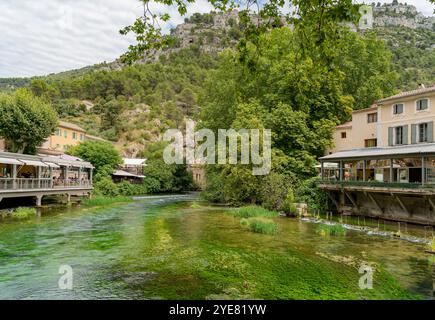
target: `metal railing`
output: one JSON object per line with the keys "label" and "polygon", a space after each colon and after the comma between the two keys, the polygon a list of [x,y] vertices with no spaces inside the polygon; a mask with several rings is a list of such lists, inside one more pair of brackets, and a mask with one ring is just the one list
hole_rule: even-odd
{"label": "metal railing", "polygon": [[0,190],[13,190],[44,189],[51,188],[51,179],[47,178],[0,178]]}
{"label": "metal railing", "polygon": [[80,180],[76,179],[53,179],[53,188],[63,188],[68,187],[72,188],[83,187],[91,187],[91,183],[90,180],[86,180],[84,179]]}
{"label": "metal railing", "polygon": [[34,190],[41,189],[64,188],[92,187],[90,180],[66,179],[37,178],[0,178],[0,192],[3,190]]}

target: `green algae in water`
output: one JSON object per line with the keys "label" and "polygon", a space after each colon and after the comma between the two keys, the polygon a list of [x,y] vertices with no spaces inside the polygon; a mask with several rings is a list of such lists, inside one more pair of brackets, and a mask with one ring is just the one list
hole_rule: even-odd
{"label": "green algae in water", "polygon": [[[277,234],[269,235],[246,232],[240,224],[240,219],[227,214],[228,209],[201,204],[200,208],[190,202],[174,203],[149,202],[144,200],[113,207],[71,211],[67,214],[52,216],[24,225],[0,225],[0,298],[52,298],[85,299],[113,298],[132,299],[418,299],[429,290],[430,274],[426,257],[419,246],[394,239],[383,239],[350,232],[345,236],[325,238],[318,234],[316,225],[289,218],[274,218],[279,227]],[[71,264],[75,273],[74,292],[58,291],[58,269],[61,264]],[[375,264],[374,290],[360,290],[358,267],[361,263]]]}

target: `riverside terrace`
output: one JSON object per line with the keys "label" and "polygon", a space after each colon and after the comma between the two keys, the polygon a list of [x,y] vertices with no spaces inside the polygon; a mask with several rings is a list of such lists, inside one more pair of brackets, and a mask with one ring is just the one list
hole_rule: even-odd
{"label": "riverside terrace", "polygon": [[338,212],[364,215],[386,219],[431,225],[435,225],[435,143],[379,148],[370,148],[341,151],[321,158],[321,179],[320,188],[327,191]]}
{"label": "riverside terrace", "polygon": [[36,199],[36,204],[40,206],[43,197],[49,195],[66,195],[69,201],[71,196],[90,196],[93,189],[92,184],[93,165],[75,157],[65,156],[34,156],[4,152],[0,152],[0,201],[6,198],[33,197]]}

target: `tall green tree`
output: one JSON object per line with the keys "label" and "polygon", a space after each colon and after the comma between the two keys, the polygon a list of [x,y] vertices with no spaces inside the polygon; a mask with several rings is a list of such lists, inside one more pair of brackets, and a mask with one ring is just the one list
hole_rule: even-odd
{"label": "tall green tree", "polygon": [[0,94],[0,136],[6,139],[12,152],[32,154],[36,153],[36,148],[42,144],[46,138],[53,134],[58,122],[58,117],[56,112],[52,106],[43,99],[35,96],[29,91],[25,89],[21,89],[11,94]]}
{"label": "tall green tree", "polygon": [[99,171],[103,170],[107,171],[107,168],[112,169],[116,168],[116,166],[122,163],[122,158],[119,152],[111,143],[102,141],[84,141],[78,145],[70,148],[67,151],[68,154],[79,157],[93,164],[95,168],[96,173],[99,173]]}
{"label": "tall green tree", "polygon": [[[338,23],[351,21],[356,22],[360,16],[358,12],[358,5],[353,4],[351,0],[291,0],[287,1],[281,0],[270,0],[266,1],[254,0],[241,1],[237,0],[207,0],[217,11],[227,11],[236,8],[240,10],[239,15],[244,34],[239,44],[239,49],[241,53],[245,52],[249,44],[257,44],[260,35],[274,28],[279,27],[285,22],[293,25],[298,36],[298,40],[303,53],[307,53],[315,50],[324,56],[327,61],[331,60],[336,54],[330,43],[338,39]],[[168,46],[170,42],[170,37],[163,37],[160,21],[170,21],[170,14],[153,12],[150,0],[141,0],[144,9],[142,16],[138,18],[130,25],[119,31],[122,35],[133,34],[136,38],[137,44],[129,46],[128,51],[122,56],[125,62],[131,63],[142,58],[145,52],[154,49],[160,49]],[[196,0],[156,0],[155,2],[167,7],[174,6],[182,16],[186,14],[188,4]],[[259,19],[251,19],[252,12],[256,14]],[[246,58],[243,53],[241,57]]]}

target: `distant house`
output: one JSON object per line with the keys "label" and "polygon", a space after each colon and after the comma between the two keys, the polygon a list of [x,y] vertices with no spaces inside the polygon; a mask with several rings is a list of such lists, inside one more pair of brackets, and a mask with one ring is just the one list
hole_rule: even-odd
{"label": "distant house", "polygon": [[127,181],[131,183],[142,183],[144,178],[143,171],[146,164],[147,159],[140,159],[124,158],[122,164],[118,168],[112,175],[113,181],[117,183],[123,181]]}
{"label": "distant house", "polygon": [[59,125],[54,134],[46,139],[46,140],[38,150],[38,153],[43,154],[63,154],[69,147],[78,145],[80,142],[85,141],[86,131],[78,125],[70,123],[63,121],[59,121]]}
{"label": "distant house", "polygon": [[336,127],[333,141],[335,146],[326,153],[331,154],[346,150],[384,147],[401,146],[430,143],[434,143],[435,101],[435,86],[421,87],[411,91],[401,93],[375,102],[373,106],[365,109],[352,111],[352,121],[343,124]]}
{"label": "distant house", "polygon": [[[37,150],[37,154],[48,155],[60,155],[64,154],[69,147],[78,145],[80,142],[87,141],[108,141],[104,139],[96,136],[87,134],[86,130],[75,124],[63,121],[59,121],[59,124],[53,135],[47,138],[41,146]],[[4,139],[0,139],[0,151],[8,151],[7,143]]]}
{"label": "distant house", "polygon": [[193,180],[197,185],[200,189],[204,189],[206,184],[205,175],[204,166],[199,164],[194,164],[196,165],[189,165],[188,168],[188,172],[189,170],[192,174]]}
{"label": "distant house", "polygon": [[320,159],[321,181],[320,188],[326,190],[339,213],[348,213],[365,214],[376,217],[431,225],[435,225],[435,150],[435,86],[426,87],[422,85],[415,90],[404,92],[376,101],[374,105],[366,109],[354,111],[352,115],[352,121],[337,127],[334,137],[334,148]]}

